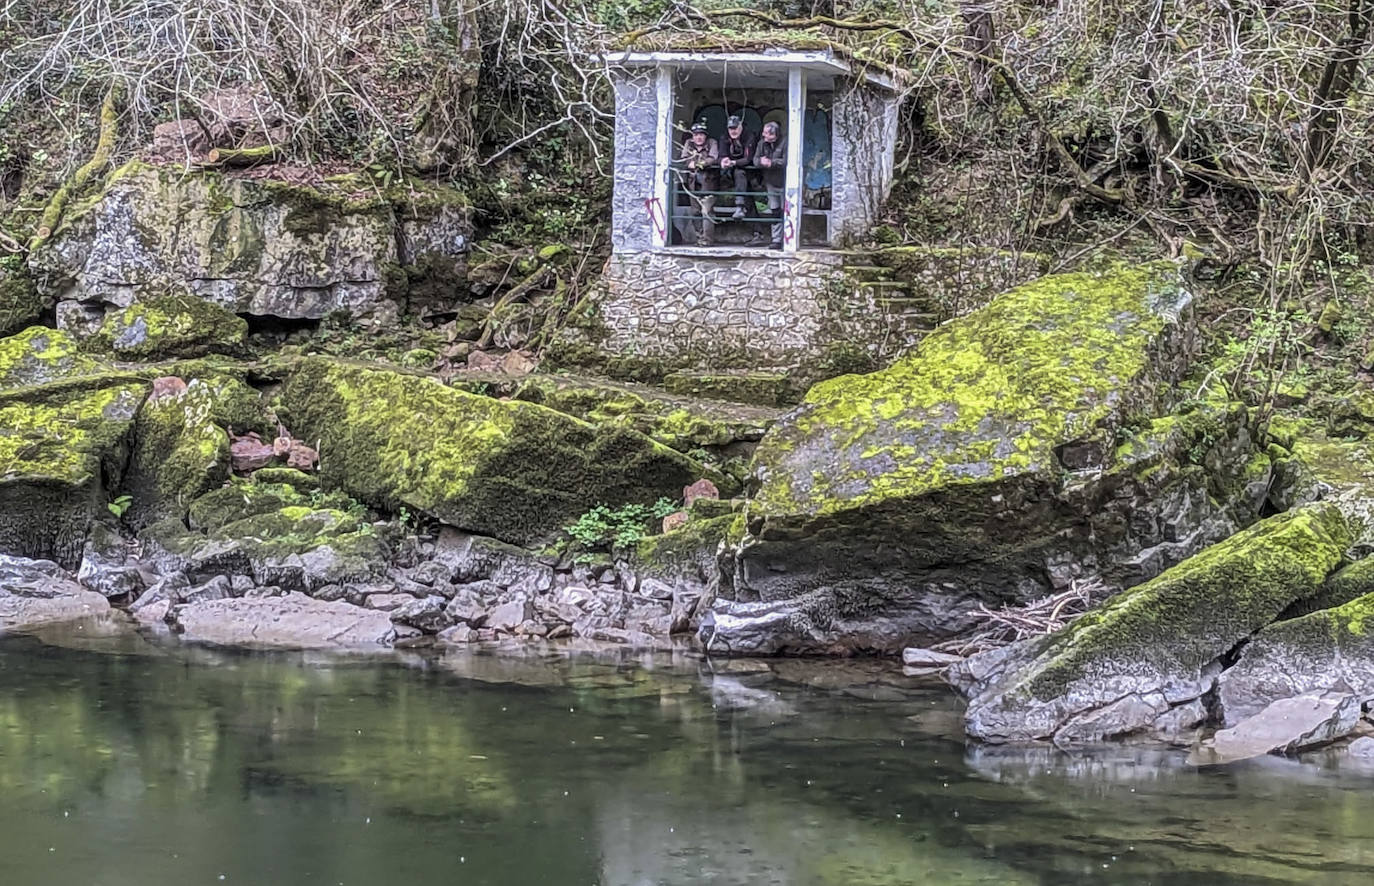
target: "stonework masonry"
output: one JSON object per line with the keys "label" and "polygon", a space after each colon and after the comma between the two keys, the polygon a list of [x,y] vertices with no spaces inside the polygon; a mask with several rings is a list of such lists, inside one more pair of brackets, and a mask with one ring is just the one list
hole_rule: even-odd
{"label": "stonework masonry", "polygon": [[1043,256],[987,249],[973,250],[933,247],[897,247],[871,251],[804,251],[790,255],[760,249],[706,250],[678,249],[613,253],[588,304],[584,325],[567,329],[552,349],[555,361],[622,376],[653,380],[675,371],[774,371],[788,374],[799,388],[831,375],[880,367],[910,348],[938,323],[982,306],[995,294],[1046,272]]}

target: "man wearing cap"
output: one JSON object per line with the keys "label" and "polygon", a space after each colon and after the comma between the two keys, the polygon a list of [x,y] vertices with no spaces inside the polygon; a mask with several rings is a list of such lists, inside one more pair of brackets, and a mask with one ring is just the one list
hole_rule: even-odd
{"label": "man wearing cap", "polygon": [[[690,135],[682,144],[678,159],[681,167],[680,180],[688,193],[692,214],[702,216],[702,231],[697,241],[698,245],[707,246],[712,245],[715,225],[713,214],[716,197],[715,192],[720,190],[720,155],[718,142],[708,136],[706,120],[702,119],[692,125]],[[687,222],[687,230],[691,230],[691,223]]]}
{"label": "man wearing cap", "polygon": [[754,163],[761,175],[767,195],[769,215],[778,220],[771,226],[771,246],[778,249],[782,244],[783,224],[781,220],[781,212],[786,181],[786,141],[782,138],[779,124],[770,120],[764,126],[754,154]]}
{"label": "man wearing cap", "polygon": [[749,190],[749,178],[746,169],[752,165],[755,148],[755,135],[744,127],[741,117],[737,115],[731,115],[727,121],[727,137],[720,150],[720,163],[722,170],[722,183],[727,189],[735,192],[735,210],[732,218],[738,220],[746,217],[746,194]]}

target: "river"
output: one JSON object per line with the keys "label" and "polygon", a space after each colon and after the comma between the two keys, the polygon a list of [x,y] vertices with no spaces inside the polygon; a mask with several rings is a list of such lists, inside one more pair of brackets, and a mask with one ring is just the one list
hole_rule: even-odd
{"label": "river", "polygon": [[195,884],[463,884],[583,886],[966,884],[1366,884],[1374,881],[1374,775],[1318,756],[1301,762],[1269,758],[1219,769],[1186,768],[1182,751],[1117,746],[1081,752],[966,748],[959,731],[959,705],[945,688],[877,662],[707,662],[695,656],[537,650],[366,659],[216,651],[153,643],[97,622],[0,640],[0,882],[8,886],[191,886]]}

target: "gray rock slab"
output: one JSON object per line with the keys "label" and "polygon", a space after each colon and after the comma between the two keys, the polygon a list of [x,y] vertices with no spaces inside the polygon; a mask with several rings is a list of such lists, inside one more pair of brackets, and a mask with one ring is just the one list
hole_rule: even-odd
{"label": "gray rock slab", "polygon": [[1331,694],[1326,696],[1304,695],[1274,701],[1261,711],[1231,728],[1218,731],[1212,739],[1196,749],[1190,760],[1200,765],[1229,763],[1272,752],[1288,753],[1329,743],[1349,734],[1357,728],[1361,714],[1360,700],[1351,694]]}
{"label": "gray rock slab", "polygon": [[174,608],[168,618],[186,641],[216,645],[268,647],[303,649],[334,649],[344,651],[381,651],[389,648],[395,636],[395,630],[387,613],[358,607],[341,601],[329,602],[315,600],[303,594],[293,592],[280,597],[228,599],[181,605]]}

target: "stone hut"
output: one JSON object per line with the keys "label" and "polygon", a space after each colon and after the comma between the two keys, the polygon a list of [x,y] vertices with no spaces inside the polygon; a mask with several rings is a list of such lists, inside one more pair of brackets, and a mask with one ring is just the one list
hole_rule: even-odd
{"label": "stone hut", "polygon": [[[839,46],[826,48],[670,49],[626,52],[606,58],[615,88],[615,148],[611,254],[598,290],[579,316],[580,327],[566,330],[553,350],[555,360],[620,376],[663,382],[672,390],[733,398],[746,389],[756,401],[759,389],[775,391],[784,402],[821,377],[877,367],[916,342],[939,318],[909,282],[929,276],[924,264],[913,271],[908,253],[901,268],[883,267],[873,252],[854,250],[873,226],[891,189],[902,91],[901,72],[858,60]],[[767,122],[779,123],[788,156],[781,217],[769,213],[766,196],[750,187],[744,219],[733,218],[735,199],[723,189],[716,201],[713,245],[696,245],[700,211],[687,194],[679,154],[694,122],[705,120],[709,136],[724,145],[727,118],[734,114],[757,136]],[[951,260],[980,270],[988,259],[960,254]],[[782,224],[782,248],[769,248],[774,223]],[[950,251],[929,250],[944,275]]]}

